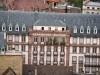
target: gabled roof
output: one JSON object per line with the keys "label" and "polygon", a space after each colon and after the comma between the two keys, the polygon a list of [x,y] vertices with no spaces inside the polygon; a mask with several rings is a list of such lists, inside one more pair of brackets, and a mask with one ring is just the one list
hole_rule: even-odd
{"label": "gabled roof", "polygon": [[17,75],[10,67],[1,75]]}
{"label": "gabled roof", "polygon": [[32,25],[37,26],[53,26],[62,27],[66,27],[66,23],[65,25],[61,20],[51,20],[43,19],[45,20],[40,19],[42,20],[38,20]]}
{"label": "gabled roof", "polygon": [[98,2],[89,2],[85,5],[92,6],[100,6],[100,3]]}

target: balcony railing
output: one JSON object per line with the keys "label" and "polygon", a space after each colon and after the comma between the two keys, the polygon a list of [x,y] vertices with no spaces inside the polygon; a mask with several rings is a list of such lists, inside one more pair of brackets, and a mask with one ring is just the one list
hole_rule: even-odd
{"label": "balcony railing", "polygon": [[34,44],[37,44],[37,42],[34,42]]}
{"label": "balcony railing", "polygon": [[44,54],[44,51],[41,51],[40,54]]}
{"label": "balcony railing", "polygon": [[91,56],[100,57],[100,54],[98,53],[85,53],[85,56]]}
{"label": "balcony railing", "polygon": [[50,64],[52,62],[48,61],[47,60],[47,64]]}
{"label": "balcony railing", "polygon": [[44,64],[44,60],[43,62],[41,59],[40,64]]}
{"label": "balcony railing", "polygon": [[48,55],[52,53],[51,52],[47,52]]}
{"label": "balcony railing", "polygon": [[58,53],[59,52],[54,52],[54,55],[57,55]]}
{"label": "balcony railing", "polygon": [[95,62],[85,62],[84,65],[87,66],[96,67],[94,66],[100,67],[100,61],[99,63]]}
{"label": "balcony railing", "polygon": [[64,64],[64,61],[61,61],[60,64]]}
{"label": "balcony railing", "polygon": [[34,59],[33,63],[37,63],[36,59],[35,61]]}
{"label": "balcony railing", "polygon": [[57,61],[52,62],[55,64],[57,64]]}
{"label": "balcony railing", "polygon": [[60,52],[61,56],[62,55],[66,54],[64,52]]}
{"label": "balcony railing", "polygon": [[39,52],[35,51],[34,50],[33,54],[37,54]]}
{"label": "balcony railing", "polygon": [[41,44],[44,44],[44,42],[41,42]]}

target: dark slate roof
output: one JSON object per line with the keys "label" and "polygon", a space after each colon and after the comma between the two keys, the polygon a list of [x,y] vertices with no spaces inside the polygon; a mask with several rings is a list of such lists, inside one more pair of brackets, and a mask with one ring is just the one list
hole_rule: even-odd
{"label": "dark slate roof", "polygon": [[0,32],[0,49],[2,46],[6,46],[6,40],[4,38],[4,32]]}
{"label": "dark slate roof", "polygon": [[[0,31],[2,31],[1,28],[3,27],[1,27],[3,23],[5,23],[7,27],[7,31],[10,23],[13,25],[13,32],[15,32],[15,24],[16,26],[17,22],[20,27],[20,31],[17,33],[21,32],[20,33],[22,32],[23,33],[21,30],[23,29],[21,28],[23,24],[25,24],[27,28],[26,34],[28,31],[28,29],[33,27],[34,23],[37,23],[35,22],[39,20],[41,21],[48,20],[45,22],[51,23],[48,21],[54,20],[58,21],[60,20],[65,23],[67,28],[71,30],[71,36],[79,36],[94,37],[100,37],[100,14],[81,14],[77,13],[79,14],[75,13],[77,14],[71,13],[66,13],[68,14],[64,13],[46,13],[40,12],[42,13],[38,12],[2,12],[4,11],[0,12]],[[97,34],[93,34],[93,28],[96,26],[98,28],[98,32]],[[73,28],[76,24],[77,29],[78,27],[78,31],[77,35],[76,33],[73,33]],[[89,27],[90,25],[91,31],[90,35],[89,33],[88,35],[86,29],[88,25]],[[84,33],[80,33],[80,30],[79,30],[81,26],[83,26],[85,30],[84,29]],[[45,23],[41,22],[41,26]]]}
{"label": "dark slate roof", "polygon": [[0,0],[0,7],[3,7],[3,2]]}
{"label": "dark slate roof", "polygon": [[[54,66],[46,65],[38,65],[37,68],[37,75],[73,75],[72,67],[71,66],[67,67],[69,66],[56,66],[52,65]],[[28,73],[32,73],[30,74],[35,75],[35,66],[33,65],[23,65],[23,75],[28,75]]]}

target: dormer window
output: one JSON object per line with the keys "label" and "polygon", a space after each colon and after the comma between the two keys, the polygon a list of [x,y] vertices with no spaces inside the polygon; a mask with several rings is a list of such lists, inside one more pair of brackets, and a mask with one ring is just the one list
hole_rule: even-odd
{"label": "dormer window", "polygon": [[88,25],[87,29],[87,33],[90,33],[90,27]]}
{"label": "dormer window", "polygon": [[81,26],[80,31],[80,33],[84,33],[84,28],[85,27]]}
{"label": "dormer window", "polygon": [[25,24],[23,24],[22,29],[22,31],[26,31],[26,28]]}
{"label": "dormer window", "polygon": [[9,27],[9,31],[12,31],[12,24],[10,23]]}
{"label": "dormer window", "polygon": [[43,30],[44,30],[44,27],[40,28]]}
{"label": "dormer window", "polygon": [[94,34],[97,34],[97,27],[95,25],[94,30]]}
{"label": "dormer window", "polygon": [[20,25],[16,24],[15,29],[15,31],[19,31],[19,26]]}
{"label": "dormer window", "polygon": [[2,26],[2,31],[5,31],[6,29],[6,24],[4,22]]}
{"label": "dormer window", "polygon": [[78,27],[74,26],[73,33],[77,33],[77,28]]}

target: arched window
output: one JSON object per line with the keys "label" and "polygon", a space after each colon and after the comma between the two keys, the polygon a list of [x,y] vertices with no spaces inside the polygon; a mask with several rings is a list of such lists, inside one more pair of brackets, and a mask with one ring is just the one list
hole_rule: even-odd
{"label": "arched window", "polygon": [[9,31],[12,31],[12,24],[10,22],[9,27]]}
{"label": "arched window", "polygon": [[19,31],[19,27],[18,22],[15,27],[15,31]]}
{"label": "arched window", "polygon": [[77,28],[78,27],[74,26],[73,31],[73,33],[77,33]]}
{"label": "arched window", "polygon": [[2,31],[6,31],[6,24],[4,22],[2,25]]}
{"label": "arched window", "polygon": [[26,27],[24,23],[22,26],[22,31],[26,31]]}
{"label": "arched window", "polygon": [[88,25],[87,29],[87,33],[90,33],[90,27]]}
{"label": "arched window", "polygon": [[94,34],[97,34],[97,27],[95,25],[94,30]]}
{"label": "arched window", "polygon": [[80,33],[84,33],[84,28],[85,27],[81,26],[80,31]]}

